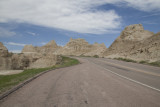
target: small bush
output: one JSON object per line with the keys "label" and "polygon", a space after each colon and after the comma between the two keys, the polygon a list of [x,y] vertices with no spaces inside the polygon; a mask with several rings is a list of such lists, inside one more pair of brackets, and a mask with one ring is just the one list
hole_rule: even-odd
{"label": "small bush", "polygon": [[115,58],[113,59],[124,61],[128,62],[132,62],[136,63],[137,62],[131,59],[121,58]]}
{"label": "small bush", "polygon": [[139,63],[143,64],[147,64],[149,62],[145,61],[140,61]]}
{"label": "small bush", "polygon": [[85,55],[83,54],[81,54],[80,57],[85,57]]}
{"label": "small bush", "polygon": [[160,67],[160,61],[155,61],[157,62],[148,63],[151,65]]}
{"label": "small bush", "polygon": [[13,55],[13,53],[11,51],[9,54],[8,52],[8,57],[14,56]]}
{"label": "small bush", "polygon": [[99,58],[99,56],[97,55],[92,56],[95,58]]}

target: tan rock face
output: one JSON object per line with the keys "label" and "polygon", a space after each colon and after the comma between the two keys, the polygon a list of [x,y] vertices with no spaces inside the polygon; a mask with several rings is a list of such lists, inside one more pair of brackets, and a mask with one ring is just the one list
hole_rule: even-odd
{"label": "tan rock face", "polygon": [[4,57],[8,56],[8,49],[3,45],[4,44],[0,42],[0,56]]}
{"label": "tan rock face", "polygon": [[61,57],[57,55],[53,54],[59,47],[53,39],[52,41],[51,41],[45,45],[41,47],[34,47],[31,45],[26,45],[22,51],[22,52],[27,59],[29,60],[28,63],[29,63],[27,67],[25,68],[43,68],[52,66],[61,61]]}
{"label": "tan rock face", "polygon": [[125,40],[136,41],[140,41],[152,36],[154,33],[149,31],[144,30],[143,26],[140,24],[134,24],[136,25],[132,25],[128,26],[124,29],[118,39],[117,37],[117,40]]}
{"label": "tan rock face", "polygon": [[54,41],[52,41],[50,42],[44,46],[40,47],[35,47],[31,45],[26,45],[22,51],[23,53],[16,54],[10,53],[8,51],[6,47],[1,43],[0,44],[0,70],[9,70],[13,69],[14,70],[18,70],[34,68],[42,68],[49,67],[61,62],[62,58],[59,56],[52,53],[55,49],[56,48],[58,47]]}
{"label": "tan rock face", "polygon": [[[104,51],[106,48],[104,44],[99,44],[97,43],[93,45],[89,44],[88,42],[83,39],[70,39],[70,41],[63,47],[57,51],[57,54],[66,55],[73,55],[78,56],[82,55],[89,56],[100,55],[103,49]],[[100,51],[97,51],[98,50]]]}
{"label": "tan rock face", "polygon": [[0,55],[0,70],[5,70],[12,69],[12,61],[10,57],[1,57]]}
{"label": "tan rock face", "polygon": [[50,67],[56,64],[61,62],[62,58],[60,56],[52,54],[52,53],[45,54],[37,53],[26,53],[22,54],[27,58],[27,63],[25,64],[29,64],[25,67],[28,69],[33,68],[43,68]]}
{"label": "tan rock face", "polygon": [[41,47],[37,47],[37,52],[44,53],[52,53],[56,51],[59,47],[60,46],[57,46],[56,42],[53,40],[51,41],[45,45]]}
{"label": "tan rock face", "polygon": [[40,53],[52,53],[56,51],[59,47],[60,46],[57,46],[56,42],[53,40],[51,41],[45,45],[41,47],[35,47],[31,45],[28,45],[24,46],[23,51],[22,49],[22,53],[37,53],[35,52]]}
{"label": "tan rock face", "polygon": [[4,44],[0,42],[0,70],[3,69],[11,69],[11,60],[9,56],[11,54],[8,53],[8,49],[3,45]]}
{"label": "tan rock face", "polygon": [[22,70],[28,67],[29,65],[29,58],[28,58],[23,54],[13,54],[11,57],[11,69],[16,70]]}
{"label": "tan rock face", "polygon": [[160,40],[159,33],[155,36],[153,32],[148,31],[144,30],[142,25],[140,24],[134,24],[136,25],[131,25],[127,27],[123,30],[121,34],[112,44],[104,53],[103,55],[106,57],[112,58],[119,57],[128,58],[139,61],[145,60],[152,61],[154,60],[155,61],[160,59],[159,54],[159,46]]}
{"label": "tan rock face", "polygon": [[130,56],[129,57],[133,59],[134,57],[136,60],[143,61],[141,60],[145,61],[149,61],[151,62],[156,61],[160,61],[160,32],[158,33],[151,36],[151,37],[144,40],[143,41],[143,42],[138,43],[134,50],[133,49],[130,53]]}
{"label": "tan rock face", "polygon": [[97,56],[102,57],[104,52],[105,52],[107,48],[106,47],[104,43],[101,44],[95,43],[92,45],[92,50],[90,52],[83,54],[86,56],[90,56],[99,55]]}
{"label": "tan rock face", "polygon": [[32,45],[25,45],[22,51],[22,53],[32,53],[36,52],[36,48]]}

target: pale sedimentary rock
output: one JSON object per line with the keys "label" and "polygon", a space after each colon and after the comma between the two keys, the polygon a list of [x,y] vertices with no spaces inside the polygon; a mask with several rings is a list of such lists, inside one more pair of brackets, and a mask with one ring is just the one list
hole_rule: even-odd
{"label": "pale sedimentary rock", "polygon": [[155,34],[152,32],[145,30],[141,24],[134,24],[136,25],[132,25],[128,26],[123,30],[121,34],[112,44],[104,53],[103,55],[108,58],[117,58],[119,57],[132,59],[138,61],[148,61],[153,62],[151,61],[156,61],[160,60],[160,33]]}
{"label": "pale sedimentary rock", "polygon": [[82,39],[78,38],[80,39],[73,39],[71,38],[69,42],[63,47],[56,52],[58,54],[64,55],[68,55],[83,56],[81,55],[88,56],[92,56],[96,55],[101,56],[101,55],[106,48],[107,47],[103,44],[100,44],[96,43],[92,45],[87,42],[86,40]]}
{"label": "pale sedimentary rock", "polygon": [[0,41],[0,70],[20,70],[34,68],[41,68],[50,67],[58,63],[60,63],[62,58],[60,56],[56,55],[53,54],[54,49],[57,47],[59,47],[54,43],[56,42],[52,41],[51,42],[45,45],[46,46],[39,47],[35,47],[31,45],[26,45],[22,51],[23,53],[12,53],[8,52],[8,50]]}

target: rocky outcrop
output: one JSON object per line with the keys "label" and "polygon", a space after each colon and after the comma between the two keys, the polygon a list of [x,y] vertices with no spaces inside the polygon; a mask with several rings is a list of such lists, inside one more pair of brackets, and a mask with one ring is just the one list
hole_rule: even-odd
{"label": "rocky outcrop", "polygon": [[107,48],[106,47],[104,43],[101,44],[95,43],[92,45],[92,50],[91,51],[84,54],[86,56],[92,56],[99,55],[97,56],[102,57],[104,52],[105,52]]}
{"label": "rocky outcrop", "polygon": [[10,57],[11,61],[10,64],[11,65],[10,69],[17,70],[21,70],[25,69],[29,67],[29,58],[27,57],[23,54],[14,54]]}
{"label": "rocky outcrop", "polygon": [[131,49],[130,55],[128,57],[132,59],[136,59],[138,61],[150,61],[148,62],[160,61],[160,32],[156,34],[155,34],[150,37],[146,39],[141,42],[140,41],[132,51]]}
{"label": "rocky outcrop", "polygon": [[51,41],[45,45],[41,47],[35,47],[31,45],[28,45],[24,46],[23,51],[22,49],[22,53],[53,53],[59,48],[61,47],[57,46],[56,42],[53,40]]}
{"label": "rocky outcrop", "polygon": [[3,69],[11,69],[11,60],[10,55],[13,55],[8,53],[8,49],[3,45],[4,44],[0,42],[0,70]]}
{"label": "rocky outcrop", "polygon": [[0,57],[4,57],[8,56],[8,49],[4,46],[2,42],[0,42]]}
{"label": "rocky outcrop", "polygon": [[0,70],[18,70],[34,68],[42,68],[49,67],[61,62],[61,57],[57,55],[54,55],[52,52],[57,46],[54,41],[49,42],[51,43],[46,44],[46,45],[39,48],[34,46],[30,45],[25,46],[23,50],[24,53],[15,54],[11,53],[9,53],[6,47],[1,43],[0,44]]}
{"label": "rocky outcrop", "polygon": [[22,51],[23,55],[28,58],[29,61],[27,62],[29,63],[27,68],[43,68],[52,66],[56,64],[56,63],[60,63],[61,59],[62,58],[58,55],[53,54],[56,50],[60,48],[61,47],[57,46],[56,42],[53,40],[51,41],[45,45],[40,47],[35,47],[31,45],[28,45],[24,46],[23,50]]}
{"label": "rocky outcrop", "polygon": [[136,25],[131,25],[127,27],[123,30],[121,34],[112,44],[104,53],[103,55],[106,57],[111,58],[116,58],[118,57],[127,58],[139,61],[146,60],[150,61],[154,60],[158,60],[160,58],[158,54],[159,54],[159,49],[158,47],[160,42],[158,41],[160,40],[158,34],[159,36],[159,33],[155,35],[154,34],[153,32],[148,31],[144,30],[143,26],[140,24],[134,24]]}
{"label": "rocky outcrop", "polygon": [[27,60],[25,61],[27,65],[28,66],[24,66],[28,69],[33,68],[43,68],[50,67],[56,64],[60,63],[62,58],[58,55],[55,55],[51,53],[41,54],[43,53],[25,53],[23,54],[26,59],[27,57]]}
{"label": "rocky outcrop", "polygon": [[100,44],[96,43],[92,45],[87,42],[86,40],[82,39],[78,38],[80,39],[73,39],[71,38],[69,42],[63,47],[57,51],[56,52],[57,54],[66,55],[67,55],[82,56],[80,55],[88,56],[100,55],[98,56],[102,55],[101,54],[106,48],[104,44]]}
{"label": "rocky outcrop", "polygon": [[22,53],[33,53],[37,52],[36,48],[32,45],[25,45],[22,51]]}
{"label": "rocky outcrop", "polygon": [[143,24],[135,24],[133,25],[128,26],[122,31],[121,35],[115,40],[124,40],[128,41],[126,40],[131,41],[140,41],[150,37],[155,33],[145,30],[144,29],[142,25]]}

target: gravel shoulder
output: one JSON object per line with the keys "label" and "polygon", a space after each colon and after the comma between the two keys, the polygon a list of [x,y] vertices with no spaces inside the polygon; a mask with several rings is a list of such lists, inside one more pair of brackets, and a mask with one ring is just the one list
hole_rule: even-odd
{"label": "gravel shoulder", "polygon": [[0,70],[0,75],[8,75],[17,74],[23,72],[23,70]]}

